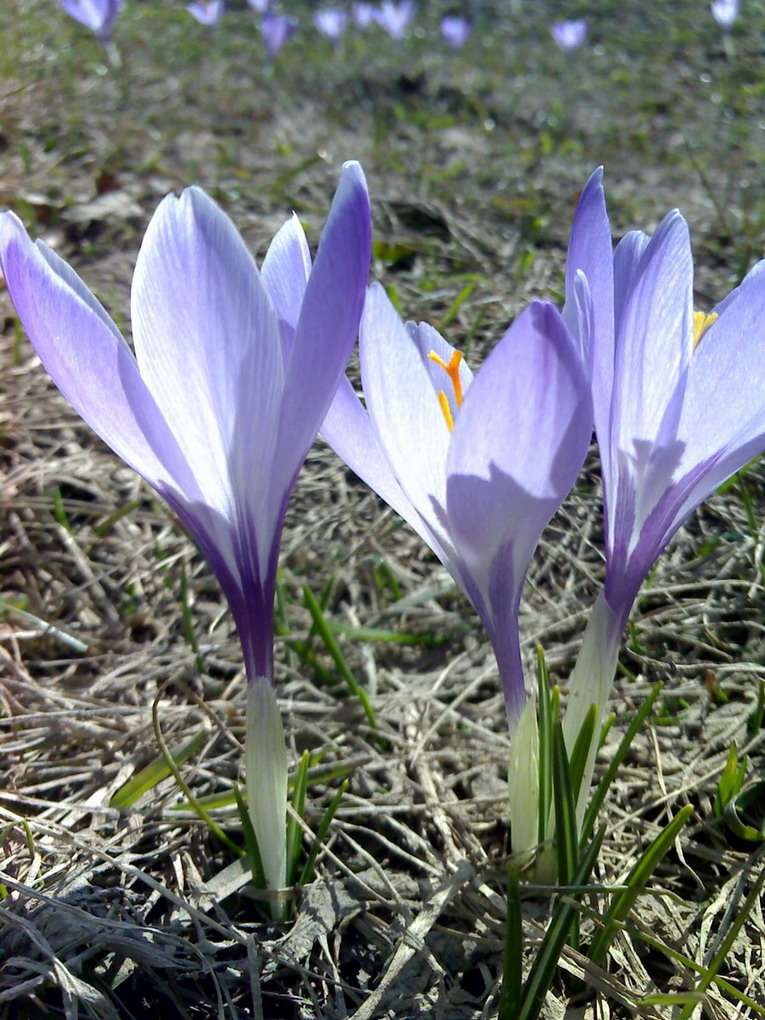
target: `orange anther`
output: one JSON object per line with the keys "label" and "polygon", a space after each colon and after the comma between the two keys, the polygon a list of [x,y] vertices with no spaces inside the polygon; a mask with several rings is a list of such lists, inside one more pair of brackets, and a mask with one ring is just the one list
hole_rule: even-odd
{"label": "orange anther", "polygon": [[460,351],[454,350],[448,363],[443,360],[434,350],[431,350],[428,355],[431,360],[440,366],[445,370],[451,381],[453,387],[455,403],[459,409],[462,401],[462,387],[459,374],[459,369],[463,356]]}

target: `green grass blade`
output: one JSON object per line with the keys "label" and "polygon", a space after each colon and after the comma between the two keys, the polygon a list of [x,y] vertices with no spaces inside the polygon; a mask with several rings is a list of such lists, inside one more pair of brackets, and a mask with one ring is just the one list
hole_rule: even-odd
{"label": "green grass blade", "polygon": [[498,1020],[516,1020],[521,1003],[522,985],[522,961],[523,939],[522,916],[520,897],[520,884],[515,870],[512,865],[508,867],[507,909],[502,981],[499,1000]]}
{"label": "green grass blade", "polygon": [[377,726],[374,712],[365,691],[359,686],[340,649],[325,618],[321,605],[309,587],[305,584],[303,591],[305,602],[310,613],[317,633],[323,642],[326,649],[346,683],[351,694],[358,698],[361,703],[370,726],[376,730]]}
{"label": "green grass blade", "polygon": [[252,873],[252,881],[256,888],[265,889],[266,885],[262,860],[256,835],[252,823],[248,807],[237,784],[234,788],[234,795],[247,850],[247,854]]}
{"label": "green grass blade", "polygon": [[[126,809],[131,807],[147,792],[172,774],[164,757],[160,756],[143,768],[130,780],[117,790],[110,800],[110,807]],[[209,735],[207,730],[202,729],[189,740],[169,750],[169,755],[176,765],[183,764],[203,747]]]}
{"label": "green grass blade", "polygon": [[686,805],[653,841],[632,869],[625,883],[625,890],[615,896],[608,911],[603,925],[594,938],[587,955],[597,966],[602,966],[609,947],[619,929],[616,923],[625,920],[648,880],[672,844],[694,810],[691,805]]}
{"label": "green grass blade", "polygon": [[93,529],[95,535],[99,538],[105,537],[118,521],[131,512],[141,506],[141,500],[133,500],[119,507],[110,514],[97,526]]}
{"label": "green grass blade", "polygon": [[548,822],[551,810],[552,792],[553,722],[549,678],[543,650],[540,645],[537,650],[537,671],[539,732],[539,819],[538,842],[543,845],[547,837]]}
{"label": "green grass blade", "polygon": [[332,820],[348,786],[348,781],[345,779],[332,799],[321,821],[312,846],[297,884],[302,887],[308,884],[312,879],[315,866],[319,851],[325,840]]}
{"label": "green grass blade", "polygon": [[644,721],[648,716],[662,689],[662,683],[658,682],[640,707],[619,745],[615,754],[594,793],[585,813],[580,837],[582,841],[587,840],[593,830],[598,814],[612,782],[628,751],[631,743]]}
{"label": "green grass blade", "polygon": [[[550,923],[537,953],[532,969],[524,985],[521,1004],[516,1020],[538,1020],[546,995],[553,982],[561,952],[579,915],[578,906],[570,895],[556,903]],[[583,853],[572,884],[584,889],[597,859],[605,830],[601,829]]]}
{"label": "green grass blade", "polygon": [[556,720],[553,730],[553,802],[555,821],[555,844],[559,884],[566,886],[571,884],[578,862],[578,844],[575,802],[569,765],[561,723]]}
{"label": "green grass blade", "polygon": [[572,790],[575,804],[578,799],[591,746],[595,738],[598,714],[598,706],[593,704],[585,717],[576,740],[569,764]]}
{"label": "green grass blade", "polygon": [[298,820],[304,817],[309,759],[309,753],[304,751],[298,766],[293,789],[292,804],[294,814],[289,813],[287,817],[287,837],[286,846],[287,872],[287,885],[293,885],[296,877],[302,841],[302,829]]}

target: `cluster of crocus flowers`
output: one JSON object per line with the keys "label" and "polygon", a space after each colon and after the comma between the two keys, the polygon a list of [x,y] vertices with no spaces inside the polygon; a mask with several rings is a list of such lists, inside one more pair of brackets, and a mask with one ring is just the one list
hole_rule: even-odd
{"label": "cluster of crocus flowers", "polygon": [[[227,216],[199,188],[163,200],[148,229],[137,261],[132,292],[133,353],[96,299],[68,266],[41,243],[33,244],[13,213],[0,216],[0,266],[22,323],[52,380],[94,430],[162,495],[191,533],[221,582],[240,635],[248,679],[246,765],[249,804],[269,887],[277,890],[285,880],[286,753],[273,682],[273,605],[279,544],[289,492],[318,430],[353,471],[414,527],[463,590],[486,628],[496,656],[512,740],[509,777],[514,850],[529,851],[538,839],[535,763],[538,743],[534,702],[527,698],[517,622],[526,572],[543,530],[574,484],[595,429],[602,463],[606,570],[569,684],[563,726],[570,749],[594,704],[601,721],[615,672],[619,643],[639,587],[668,541],[703,499],[765,447],[765,380],[758,366],[765,351],[765,262],[758,264],[726,299],[710,311],[693,308],[693,266],[687,225],[679,212],[668,213],[653,236],[631,231],[613,251],[600,170],[593,174],[577,204],[567,258],[564,309],[537,300],[521,313],[474,376],[461,354],[427,324],[403,323],[380,284],[366,290],[371,245],[368,194],[359,164],[346,163],[313,265],[303,229],[294,216],[275,236],[259,272]],[[358,331],[363,402],[343,373]],[[578,805],[583,809],[596,754],[593,742]]]}
{"label": "cluster of crocus flowers", "polygon": [[197,187],[164,199],[150,222],[136,262],[131,298],[133,352],[98,301],[71,268],[41,242],[33,243],[13,213],[0,216],[0,266],[20,319],[42,363],[60,390],[95,432],[166,500],[196,541],[217,576],[232,611],[242,645],[248,681],[246,771],[250,810],[268,885],[275,890],[284,886],[287,765],[280,718],[273,687],[273,605],[279,543],[287,504],[295,479],[328,409],[355,342],[368,276],[372,238],[366,182],[357,162],[345,165],[313,266],[304,233],[295,216],[276,234],[259,271],[229,218]]}

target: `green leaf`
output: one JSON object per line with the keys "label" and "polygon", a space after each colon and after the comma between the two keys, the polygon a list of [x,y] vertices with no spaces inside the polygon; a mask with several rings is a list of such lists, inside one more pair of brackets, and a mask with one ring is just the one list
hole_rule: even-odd
{"label": "green leaf", "polygon": [[309,751],[304,751],[298,766],[293,789],[292,806],[294,814],[287,813],[287,840],[286,845],[287,867],[287,885],[293,885],[295,881],[302,842],[302,829],[298,820],[304,817],[309,760]]}
{"label": "green leaf", "polygon": [[522,962],[523,940],[522,915],[520,896],[520,885],[515,868],[510,864],[508,868],[507,908],[502,981],[499,1000],[498,1020],[516,1020],[521,1001],[522,987]]}
{"label": "green leaf", "polygon": [[553,721],[550,687],[544,652],[540,645],[537,650],[537,674],[539,729],[539,824],[538,841],[540,845],[544,843],[547,837],[548,822],[552,805],[553,763]]}
{"label": "green leaf", "polygon": [[302,872],[298,881],[299,886],[306,886],[312,879],[314,870],[319,851],[328,833],[329,827],[348,785],[348,781],[344,780],[337,792],[332,799],[321,821],[312,846]]}
{"label": "green leaf", "polygon": [[587,839],[593,830],[600,809],[612,782],[628,751],[633,739],[648,716],[662,689],[662,683],[658,682],[640,707],[618,747],[616,752],[595,791],[584,816],[580,838],[583,842]]}
{"label": "green leaf", "polygon": [[247,850],[247,855],[252,874],[252,882],[257,889],[266,889],[266,884],[262,860],[257,839],[247,805],[242,795],[239,785],[237,784],[233,791]]}
{"label": "green leaf", "polygon": [[594,938],[587,955],[598,966],[602,966],[611,943],[619,930],[618,923],[625,920],[653,872],[667,852],[693,811],[692,805],[686,805],[652,842],[632,869],[625,883],[625,890],[615,896],[608,911],[603,925]]}
{"label": "green leaf", "polygon": [[726,805],[738,794],[742,787],[746,773],[746,761],[739,762],[735,740],[731,745],[725,766],[718,781],[717,788],[713,804],[713,810],[716,817],[722,819]]}
{"label": "green leaf", "polygon": [[[148,791],[173,774],[164,757],[161,756],[155,759],[115,792],[110,801],[110,807],[126,809],[131,807]],[[176,766],[183,764],[203,747],[209,736],[209,731],[202,729],[187,741],[169,750],[169,754]]]}
{"label": "green leaf", "polygon": [[561,723],[556,720],[553,731],[553,801],[555,821],[555,843],[559,884],[566,886],[572,883],[578,860],[578,846],[575,801],[568,758]]}
{"label": "green leaf", "polygon": [[598,715],[598,706],[593,703],[585,717],[576,740],[569,764],[570,771],[571,787],[575,804],[578,800],[583,778],[590,749],[595,738]]}
{"label": "green leaf", "polygon": [[[521,1007],[515,1020],[538,1020],[546,995],[553,982],[562,950],[579,915],[579,907],[574,894],[570,893],[557,901],[548,927],[523,988]],[[580,887],[583,894],[599,853],[605,829],[601,828],[582,855],[572,885]]]}
{"label": "green leaf", "polygon": [[[765,841],[765,781],[761,780],[753,783],[731,798],[724,808],[724,817],[726,824],[733,834],[743,840],[756,843]],[[752,812],[753,816],[747,817],[747,812]]]}

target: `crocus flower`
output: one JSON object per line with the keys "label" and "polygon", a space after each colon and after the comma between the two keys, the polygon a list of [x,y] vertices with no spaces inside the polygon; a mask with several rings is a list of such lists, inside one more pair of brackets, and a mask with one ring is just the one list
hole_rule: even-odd
{"label": "crocus flower", "polygon": [[375,10],[373,4],[359,0],[352,4],[352,16],[355,27],[362,29],[368,27],[375,19]]}
{"label": "crocus flower", "polygon": [[263,14],[270,8],[272,0],[248,0],[248,4],[258,13]]}
{"label": "crocus flower", "polygon": [[580,47],[586,39],[588,27],[586,21],[582,19],[556,22],[551,26],[551,34],[556,44],[565,52],[570,52]]}
{"label": "crocus flower", "polygon": [[739,0],[712,0],[711,7],[712,14],[717,23],[726,31],[730,30],[733,24],[738,18],[740,11],[740,5]]}
{"label": "crocus flower", "polygon": [[295,216],[275,235],[260,273],[229,218],[197,187],[163,200],[149,225],[135,266],[131,302],[134,354],[111,319],[73,270],[41,242],[33,243],[13,213],[0,216],[0,267],[21,321],[41,361],[59,389],[96,433],[164,498],[195,539],[218,578],[233,613],[243,649],[248,682],[246,768],[250,808],[269,887],[282,887],[285,875],[286,755],[273,685],[273,606],[279,542],[290,491],[342,376],[356,336],[368,274],[370,251],[369,205],[365,181],[358,163],[346,163],[313,267],[305,237]]}
{"label": "crocus flower", "polygon": [[399,41],[406,37],[409,25],[414,15],[416,8],[413,0],[401,0],[397,3],[392,0],[383,0],[379,8],[374,11],[374,19],[394,40]]}
{"label": "crocus flower", "polygon": [[224,0],[195,0],[197,1],[187,4],[186,9],[200,24],[209,27],[215,26],[223,15],[225,8]]}
{"label": "crocus flower", "polygon": [[297,28],[297,22],[294,18],[268,11],[264,16],[261,25],[261,32],[268,60],[273,62],[280,49],[294,34]]}
{"label": "crocus flower", "polygon": [[440,27],[442,35],[446,43],[451,47],[456,49],[462,47],[470,36],[472,30],[471,26],[467,20],[459,16],[446,16],[442,19]]}
{"label": "crocus flower", "polygon": [[344,33],[346,28],[348,17],[347,12],[332,8],[325,8],[315,13],[313,18],[314,24],[318,31],[333,42],[338,42]]}
{"label": "crocus flower", "polygon": [[365,411],[348,380],[344,379],[320,432],[351,469],[407,520],[440,559],[473,604],[490,636],[498,664],[511,729],[515,724],[526,700],[518,631],[518,607],[527,568],[542,531],[575,481],[591,437],[592,415],[585,365],[556,308],[548,303],[534,302],[513,324],[474,377],[461,355],[427,324],[403,324],[379,284],[371,286],[360,328],[360,359]]}
{"label": "crocus flower", "polygon": [[123,4],[124,0],[60,0],[61,7],[68,15],[94,32],[102,43],[108,43],[111,38],[113,26]]}
{"label": "crocus flower", "polygon": [[567,317],[572,315],[573,273],[583,272],[588,279],[594,312],[592,392],[595,426],[602,465],[606,553],[605,583],[589,621],[571,681],[564,729],[570,747],[592,703],[604,711],[615,670],[620,638],[639,587],[659,554],[688,517],[721,483],[765,449],[765,384],[761,367],[765,358],[765,261],[758,263],[735,290],[710,312],[694,311],[692,254],[686,220],[676,211],[667,214],[652,238],[637,230],[626,235],[614,252],[599,170],[583,192],[572,232],[567,265]]}

